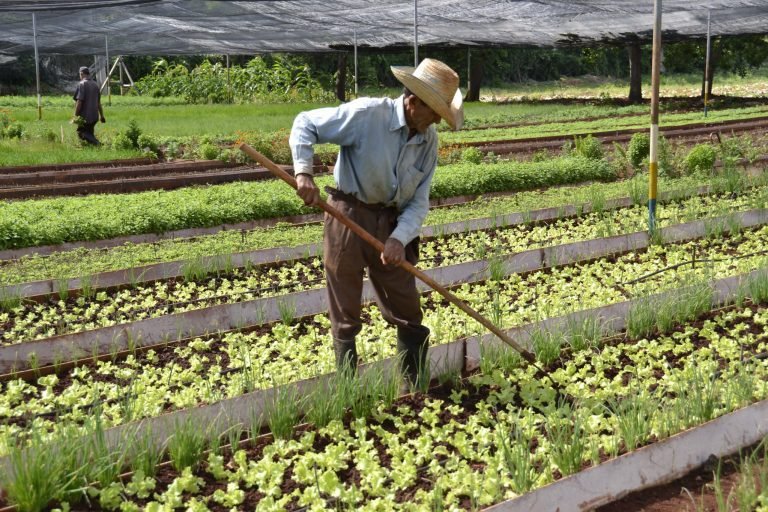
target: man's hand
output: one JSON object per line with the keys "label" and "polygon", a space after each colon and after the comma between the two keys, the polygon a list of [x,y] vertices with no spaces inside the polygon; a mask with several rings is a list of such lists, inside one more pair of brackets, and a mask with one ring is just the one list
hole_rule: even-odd
{"label": "man's hand", "polygon": [[103,123],[107,122],[106,121],[104,116],[102,115],[100,118],[100,122]]}
{"label": "man's hand", "polygon": [[313,177],[310,175],[301,173],[296,175],[297,191],[298,196],[304,201],[305,205],[311,206],[315,206],[319,205],[320,197],[320,193],[319,189],[314,182]]}
{"label": "man's hand", "polygon": [[399,265],[405,258],[405,250],[403,245],[399,240],[392,238],[388,238],[384,245],[384,250],[381,255],[381,262],[386,265],[388,264]]}

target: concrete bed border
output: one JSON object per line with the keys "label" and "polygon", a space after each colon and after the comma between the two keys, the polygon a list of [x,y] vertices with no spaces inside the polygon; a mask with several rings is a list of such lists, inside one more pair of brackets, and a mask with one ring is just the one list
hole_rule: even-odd
{"label": "concrete bed border", "polygon": [[[323,220],[323,213],[311,213],[308,214],[262,219],[232,224],[223,224],[206,228],[190,228],[166,232],[123,236],[110,239],[91,241],[69,242],[52,245],[2,250],[0,252],[0,261],[17,259],[24,256],[36,254],[45,256],[59,252],[71,251],[79,248],[90,249],[100,249],[116,247],[128,243],[138,244],[145,243],[153,243],[165,240],[182,239],[211,235],[223,231],[246,231],[261,227],[272,227],[280,223],[298,224],[317,223]],[[510,196],[520,193],[520,191],[504,191],[475,195],[464,195],[447,198],[430,200],[430,208],[436,208],[454,206],[473,202],[482,198],[493,198]],[[678,199],[680,195],[676,193],[660,192],[659,197],[659,202]],[[632,202],[628,196],[605,201],[607,209],[613,200],[624,204],[616,207],[630,206]],[[683,196],[707,195],[711,193],[708,186],[698,186],[693,194],[688,194]],[[566,205],[562,208],[570,208],[575,212],[589,204],[585,203],[581,205]],[[580,184],[572,184],[564,186],[572,186]]]}
{"label": "concrete bed border", "polygon": [[[545,222],[574,217],[583,214],[590,213],[592,209],[589,203],[578,205],[567,205],[534,210],[524,214],[519,212],[425,227],[422,231],[422,237],[427,238],[464,232],[497,228],[524,224],[528,222]],[[92,274],[89,278],[93,289],[120,287],[182,277],[184,267],[194,260],[177,260],[172,261]],[[247,261],[255,265],[280,263],[322,254],[322,243],[313,243],[290,247],[282,247],[222,255],[207,256],[199,259],[199,263],[210,269],[222,269],[225,262],[235,268],[244,267]],[[42,300],[48,296],[56,294],[66,286],[68,294],[79,293],[82,288],[83,278],[72,278],[63,280],[52,279],[13,284],[0,287],[0,296],[17,296],[23,299]],[[629,197],[606,200],[604,209],[609,211],[632,207],[633,203]],[[708,194],[708,187],[699,187],[694,195],[700,196]]]}
{"label": "concrete bed border", "polygon": [[[0,347],[0,374],[7,374],[84,358],[114,353],[151,345],[281,320],[286,304],[292,309],[295,317],[315,315],[327,310],[325,287],[316,289],[236,303],[220,305],[86,331],[62,335]],[[507,257],[503,260],[504,275],[508,275],[579,262],[645,248],[650,243],[647,232],[636,233],[530,250]],[[426,270],[428,275],[444,286],[481,281],[489,277],[488,262],[482,260]],[[704,237],[709,222],[723,222],[723,218],[714,218],[668,227],[661,230],[662,238],[668,242],[677,242]],[[746,228],[768,223],[768,210],[760,209],[734,214],[740,226]],[[369,282],[364,283],[362,302],[367,303],[374,300],[374,294]],[[417,286],[421,292],[431,291],[428,286],[417,280]]]}
{"label": "concrete bed border", "polygon": [[[744,408],[650,446],[645,447],[511,500],[493,506],[489,510],[499,511],[558,510],[562,512],[573,510],[586,510],[615,500],[635,490],[673,480],[704,461],[712,454],[727,454],[753,443],[768,432],[768,399]],[[156,445],[161,447],[172,434],[176,426],[186,421],[208,426],[210,432],[222,432],[234,424],[250,424],[255,417],[265,426],[264,415],[276,397],[294,394],[298,398],[306,396],[320,385],[327,384],[334,374],[326,374],[280,386],[259,390],[210,404],[171,412],[110,428],[105,431],[106,444],[112,449],[136,435],[148,434]],[[676,292],[672,290],[645,298],[578,312],[507,330],[521,345],[531,347],[526,334],[539,330],[559,332],[560,327],[587,317],[605,320],[604,338],[623,331],[627,312],[633,303],[649,299],[659,299]],[[491,333],[430,347],[429,354],[430,371],[433,376],[477,369],[479,361],[481,344],[504,344]],[[736,296],[743,281],[765,270],[761,270],[713,281],[713,306],[727,303]],[[361,366],[361,374],[376,368],[385,373],[393,371],[397,361],[394,357]],[[664,465],[654,461],[661,456],[665,462],[672,460],[678,461],[664,472]],[[10,463],[7,456],[0,458],[0,470],[7,470]],[[676,451],[679,443],[686,454],[681,463]],[[611,482],[617,474],[621,474],[623,485]],[[638,464],[640,469],[632,469],[633,464]],[[585,479],[592,487],[587,486],[581,479]]]}

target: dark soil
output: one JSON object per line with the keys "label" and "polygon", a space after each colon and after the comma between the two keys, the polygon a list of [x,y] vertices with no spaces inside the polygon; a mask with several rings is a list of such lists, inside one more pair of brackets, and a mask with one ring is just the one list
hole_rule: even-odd
{"label": "dark soil", "polygon": [[[738,484],[742,477],[739,468],[740,457],[737,453],[719,460],[712,456],[706,463],[684,477],[664,485],[638,491],[608,505],[598,508],[595,512],[719,512],[714,483],[715,474],[720,462],[720,478],[724,496],[728,496]],[[748,456],[754,452],[756,447],[754,446],[742,451],[744,457]],[[764,451],[758,450],[757,456],[764,455]],[[737,510],[735,507],[728,510]]]}

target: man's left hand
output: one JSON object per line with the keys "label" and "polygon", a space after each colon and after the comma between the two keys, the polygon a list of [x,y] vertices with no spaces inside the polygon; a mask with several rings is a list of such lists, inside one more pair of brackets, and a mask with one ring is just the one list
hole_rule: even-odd
{"label": "man's left hand", "polygon": [[388,264],[399,265],[405,258],[405,250],[403,245],[399,240],[392,238],[388,238],[384,245],[384,250],[381,255],[381,262],[386,265]]}

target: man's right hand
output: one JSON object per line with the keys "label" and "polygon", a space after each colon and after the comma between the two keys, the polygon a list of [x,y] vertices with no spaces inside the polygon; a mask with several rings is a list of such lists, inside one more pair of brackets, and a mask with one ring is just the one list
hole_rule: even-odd
{"label": "man's right hand", "polygon": [[320,193],[319,189],[314,182],[313,177],[310,175],[301,173],[296,175],[297,191],[298,196],[304,201],[305,205],[311,206],[315,206],[319,205],[320,197]]}

